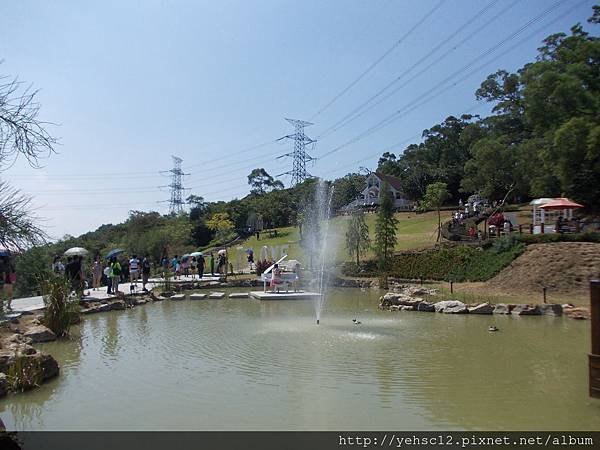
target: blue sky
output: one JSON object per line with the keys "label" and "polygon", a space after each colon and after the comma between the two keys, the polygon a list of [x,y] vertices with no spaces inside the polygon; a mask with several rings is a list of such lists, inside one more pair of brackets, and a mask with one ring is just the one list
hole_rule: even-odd
{"label": "blue sky", "polygon": [[[74,235],[126,219],[129,210],[167,211],[168,190],[158,187],[170,183],[159,171],[171,168],[171,154],[183,158],[183,169],[190,174],[184,181],[192,193],[213,200],[241,197],[248,193],[247,176],[254,167],[263,167],[274,176],[292,168],[290,159],[275,157],[291,150],[292,142],[275,140],[294,131],[284,117],[314,121],[305,131],[318,140],[311,154],[323,157],[308,168],[313,175],[333,179],[364,166],[374,169],[379,155],[385,150],[400,152],[409,142],[418,142],[421,131],[451,115],[466,112],[487,114],[488,106],[477,103],[473,93],[487,75],[499,69],[514,71],[534,58],[541,39],[554,32],[566,31],[576,22],[585,23],[595,1],[507,0],[310,0],[130,1],[25,1],[3,3],[0,21],[0,73],[16,76],[40,90],[41,118],[59,124],[48,128],[59,139],[58,153],[43,161],[43,169],[33,169],[21,160],[0,176],[31,196],[38,215],[52,237]],[[397,91],[343,127],[323,133],[398,77],[387,93]],[[391,123],[365,134],[388,116]],[[358,77],[359,81],[331,104]],[[544,16],[526,25],[550,8]]]}

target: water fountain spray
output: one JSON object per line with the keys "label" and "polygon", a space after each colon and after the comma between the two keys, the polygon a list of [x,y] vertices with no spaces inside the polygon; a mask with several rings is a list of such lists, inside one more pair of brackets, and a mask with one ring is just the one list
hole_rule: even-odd
{"label": "water fountain spray", "polygon": [[319,294],[316,298],[314,302],[317,326],[320,323],[320,317],[323,306],[325,302],[326,267],[327,257],[331,256],[330,251],[329,226],[330,212],[333,190],[326,182],[320,179],[317,184],[313,202],[305,210],[305,220],[303,245],[306,255],[309,259],[310,270],[313,275],[312,280],[316,287]]}

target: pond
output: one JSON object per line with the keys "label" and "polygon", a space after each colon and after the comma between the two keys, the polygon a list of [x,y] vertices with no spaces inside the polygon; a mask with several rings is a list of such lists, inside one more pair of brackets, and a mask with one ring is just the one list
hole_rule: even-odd
{"label": "pond", "polygon": [[[320,326],[316,326],[312,301],[264,301],[245,299],[167,301],[147,304],[128,311],[103,313],[86,317],[70,340],[39,346],[56,357],[61,366],[61,376],[36,390],[1,400],[0,415],[9,429],[24,430],[305,430],[426,430],[457,429],[480,430],[600,430],[600,403],[587,397],[587,354],[589,350],[589,323],[558,317],[459,316],[431,313],[378,311],[379,290],[335,289],[328,295]],[[487,332],[492,323],[501,331]],[[354,326],[354,317],[363,323]]]}

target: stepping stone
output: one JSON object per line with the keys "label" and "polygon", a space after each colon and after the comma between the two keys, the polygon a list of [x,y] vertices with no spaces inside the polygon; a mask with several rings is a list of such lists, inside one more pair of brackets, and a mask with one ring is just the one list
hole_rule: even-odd
{"label": "stepping stone", "polygon": [[184,300],[186,298],[185,294],[177,294],[170,297],[171,300],[179,301],[180,300]]}
{"label": "stepping stone", "polygon": [[205,294],[198,293],[194,293],[190,295],[190,300],[200,300],[205,299],[207,295]]}
{"label": "stepping stone", "polygon": [[248,293],[230,293],[229,296],[229,298],[248,298]]}
{"label": "stepping stone", "polygon": [[219,299],[224,297],[225,295],[225,293],[223,292],[211,292],[208,297],[208,298],[213,299]]}

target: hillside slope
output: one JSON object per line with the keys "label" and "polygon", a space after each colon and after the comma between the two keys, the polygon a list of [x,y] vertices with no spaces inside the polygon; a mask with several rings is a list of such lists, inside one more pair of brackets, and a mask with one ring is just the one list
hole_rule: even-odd
{"label": "hillside slope", "polygon": [[530,292],[539,292],[544,285],[553,292],[570,293],[581,293],[589,290],[589,280],[594,279],[600,279],[600,244],[596,243],[576,242],[562,242],[547,244],[536,244],[528,246],[524,254],[515,259],[509,266],[488,282],[491,287]]}

